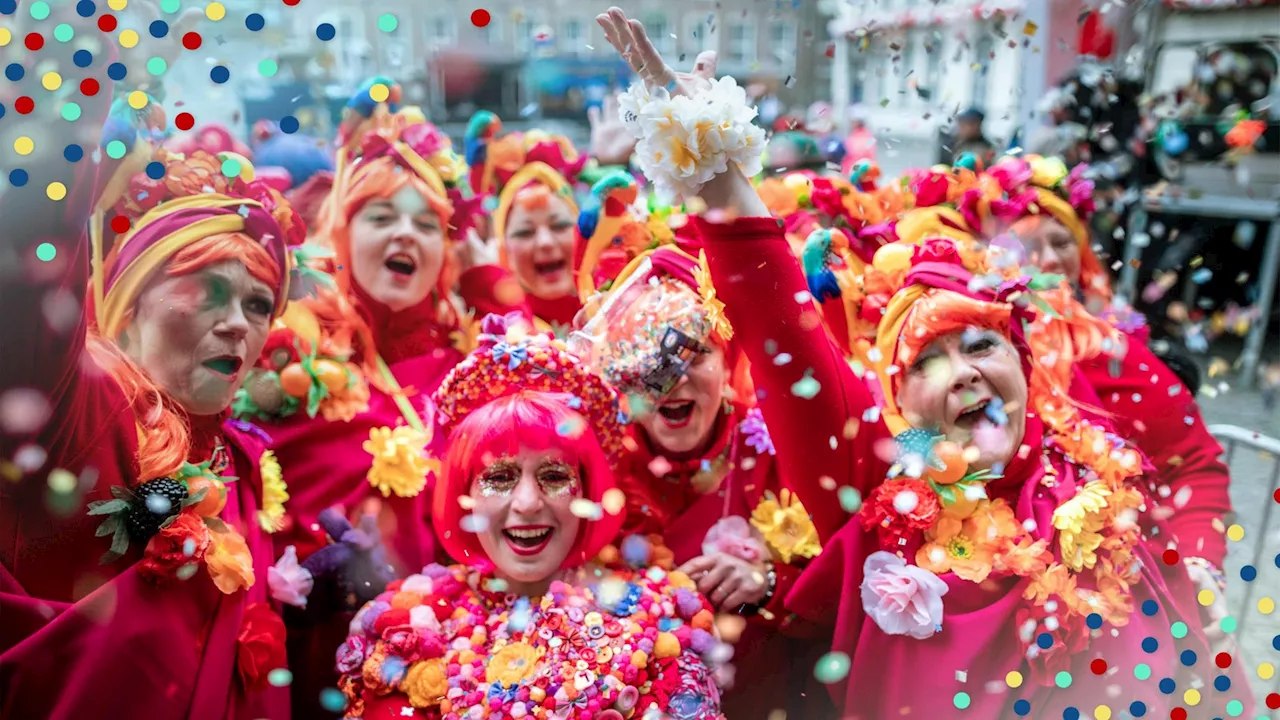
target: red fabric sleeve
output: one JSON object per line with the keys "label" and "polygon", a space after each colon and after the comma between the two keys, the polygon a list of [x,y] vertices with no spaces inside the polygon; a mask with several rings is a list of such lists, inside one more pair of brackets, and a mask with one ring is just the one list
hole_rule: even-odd
{"label": "red fabric sleeve", "polygon": [[[861,418],[875,403],[867,387],[854,374],[824,328],[821,316],[809,299],[806,283],[779,223],[773,218],[743,218],[723,225],[697,219],[697,225],[705,245],[713,283],[734,329],[734,340],[750,360],[759,406],[776,448],[781,484],[797,493],[812,518],[824,544],[849,518],[832,491],[821,487],[822,478],[834,478],[836,486],[851,485],[864,494],[882,479],[887,468],[873,453],[875,441],[888,436],[882,422],[868,426]],[[819,390],[816,395],[809,395],[815,381]]]}
{"label": "red fabric sleeve", "polygon": [[756,614],[750,618],[751,621],[772,627],[781,627],[788,624],[789,614],[784,606],[785,598],[801,574],[802,569],[791,564],[774,563],[775,585],[774,593],[767,604]]}
{"label": "red fabric sleeve", "polygon": [[1227,547],[1222,532],[1213,525],[1231,510],[1228,469],[1219,458],[1223,451],[1219,443],[1209,434],[1194,398],[1174,373],[1143,344],[1132,342],[1118,369],[1109,367],[1112,359],[1104,355],[1081,366],[1097,393],[1105,410],[1114,414],[1113,421],[1121,435],[1132,440],[1147,456],[1156,469],[1157,501],[1174,509],[1168,523],[1177,536],[1180,553],[1203,558],[1221,568]]}
{"label": "red fabric sleeve", "polygon": [[479,265],[466,270],[459,278],[459,292],[466,306],[475,312],[475,319],[481,319],[489,314],[503,315],[514,311],[522,313],[528,319],[532,320],[532,312],[528,304],[526,295],[510,272],[498,265]]}

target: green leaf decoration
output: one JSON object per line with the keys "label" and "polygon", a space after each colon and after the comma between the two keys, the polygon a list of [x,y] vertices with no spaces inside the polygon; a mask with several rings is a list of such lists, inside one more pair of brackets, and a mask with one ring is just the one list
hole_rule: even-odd
{"label": "green leaf decoration", "polygon": [[938,488],[938,494],[944,505],[953,505],[957,501],[955,489],[950,485],[943,485]]}
{"label": "green leaf decoration", "polygon": [[221,533],[225,533],[229,531],[228,526],[221,519],[214,517],[205,517],[203,519],[207,527],[214,532]]}
{"label": "green leaf decoration", "polygon": [[308,392],[306,410],[309,417],[314,418],[318,412],[319,405],[327,395],[327,388],[322,384],[318,382],[313,382]]}
{"label": "green leaf decoration", "polygon": [[111,515],[96,529],[95,534],[96,537],[103,537],[115,533],[121,524],[119,516]]}
{"label": "green leaf decoration", "polygon": [[1032,294],[1028,297],[1034,305],[1051,318],[1059,318],[1060,316],[1044,299],[1037,295]]}
{"label": "green leaf decoration", "polygon": [[134,501],[136,497],[131,490],[123,486],[111,486],[110,491],[114,498],[121,499],[130,502]]}
{"label": "green leaf decoration", "polygon": [[185,508],[199,503],[205,498],[209,490],[209,487],[204,487],[197,492],[188,496],[189,497],[182,502],[181,507]]}
{"label": "green leaf decoration", "polygon": [[1037,273],[1031,275],[1028,287],[1032,290],[1040,291],[1052,289],[1057,287],[1065,280],[1065,276],[1058,274],[1047,274]]}
{"label": "green leaf decoration", "polygon": [[129,509],[131,503],[125,500],[119,498],[106,501],[96,501],[89,504],[88,514],[92,516],[110,515],[124,511]]}
{"label": "green leaf decoration", "polygon": [[130,539],[124,525],[120,524],[116,530],[109,550],[104,554],[100,560],[101,564],[109,564],[124,556],[128,549]]}
{"label": "green leaf decoration", "polygon": [[243,386],[237,390],[232,402],[231,407],[232,413],[235,418],[245,420],[260,417],[264,414],[261,411],[252,400],[248,391]]}

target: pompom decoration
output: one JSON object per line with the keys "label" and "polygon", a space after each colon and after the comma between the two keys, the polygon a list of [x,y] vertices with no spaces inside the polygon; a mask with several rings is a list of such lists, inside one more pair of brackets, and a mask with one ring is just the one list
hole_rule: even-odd
{"label": "pompom decoration", "polygon": [[745,91],[729,76],[712,82],[711,89],[696,98],[673,96],[664,88],[651,89],[637,81],[619,99],[621,118],[639,141],[636,150],[637,163],[644,174],[651,181],[660,200],[672,202],[679,198],[694,198],[706,182],[727,169],[729,162],[737,164],[747,176],[754,176],[762,172],[765,137],[764,130],[752,124],[757,110],[748,106]]}

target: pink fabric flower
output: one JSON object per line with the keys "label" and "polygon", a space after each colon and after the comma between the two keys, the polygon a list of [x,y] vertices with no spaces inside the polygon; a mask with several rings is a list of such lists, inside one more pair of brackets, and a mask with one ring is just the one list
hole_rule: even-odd
{"label": "pink fabric flower", "polygon": [[307,599],[313,587],[313,578],[311,573],[299,564],[295,547],[290,544],[275,565],[268,570],[268,583],[272,598],[284,604],[305,608],[307,604]]}
{"label": "pink fabric flower", "polygon": [[917,177],[913,184],[913,190],[916,196],[916,207],[930,207],[943,204],[947,201],[949,185],[947,177],[941,173],[931,172],[926,172]]}
{"label": "pink fabric flower", "polygon": [[906,563],[902,558],[887,552],[879,551],[870,555],[865,562],[861,592],[864,611],[888,635],[908,635],[917,639],[928,639],[940,629],[943,618],[942,596],[948,592],[948,586],[932,572]]}
{"label": "pink fabric flower", "polygon": [[369,646],[361,636],[351,636],[338,649],[336,653],[336,666],[340,673],[351,674],[359,673],[363,665]]}
{"label": "pink fabric flower", "polygon": [[702,553],[708,557],[721,552],[752,563],[761,562],[765,556],[766,550],[762,542],[756,538],[748,521],[741,516],[729,516],[721,519],[708,530],[702,545]]}
{"label": "pink fabric flower", "polygon": [[1012,158],[1008,158],[998,163],[987,173],[994,178],[1005,192],[1013,194],[1026,188],[1033,176],[1032,168],[1025,160]]}

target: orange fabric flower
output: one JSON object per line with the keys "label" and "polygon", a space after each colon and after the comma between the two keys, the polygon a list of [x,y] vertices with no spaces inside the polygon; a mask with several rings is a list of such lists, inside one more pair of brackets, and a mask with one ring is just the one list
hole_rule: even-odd
{"label": "orange fabric flower", "polygon": [[774,216],[780,218],[784,218],[799,211],[799,204],[795,193],[788,188],[778,178],[768,178],[760,183],[757,189],[757,193]]}
{"label": "orange fabric flower", "polygon": [[171,523],[148,541],[143,559],[139,566],[139,575],[154,582],[161,582],[174,579],[178,571],[185,565],[199,562],[204,558],[210,542],[210,533],[203,520],[193,512],[182,512]]}
{"label": "orange fabric flower", "polygon": [[252,587],[255,581],[252,556],[243,537],[237,531],[224,523],[218,522],[210,526],[211,541],[205,556],[205,561],[210,575],[214,583],[223,593],[230,594],[238,590]]}

